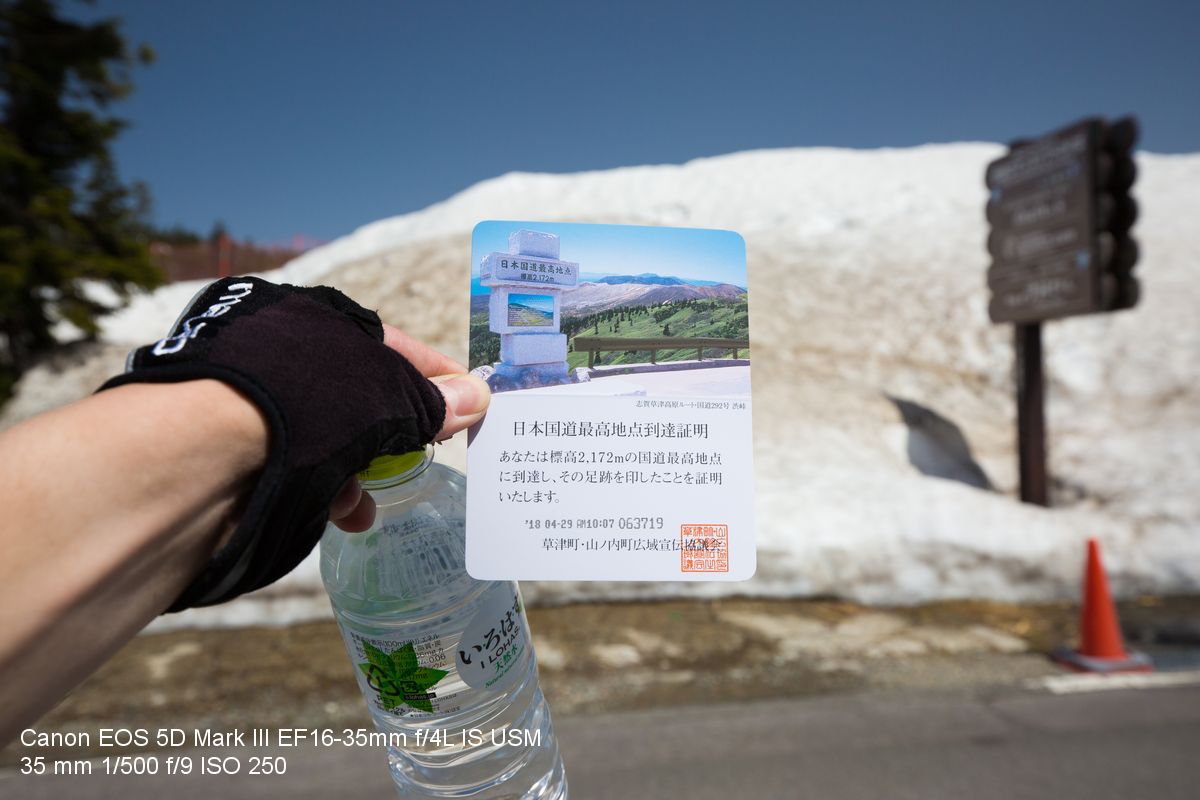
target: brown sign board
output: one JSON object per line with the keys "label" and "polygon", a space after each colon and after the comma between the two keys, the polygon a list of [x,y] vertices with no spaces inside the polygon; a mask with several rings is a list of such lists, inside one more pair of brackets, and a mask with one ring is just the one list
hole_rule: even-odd
{"label": "brown sign board", "polygon": [[988,313],[993,322],[1033,322],[1101,310],[1100,282],[1096,256],[1095,177],[1098,120],[1086,120],[1011,149],[1006,156],[989,164],[986,177],[990,195],[986,214],[993,227],[987,244],[994,261],[988,271],[988,283],[993,292]]}
{"label": "brown sign board", "polygon": [[1087,119],[1034,140],[1012,145],[1007,155],[988,165],[986,176],[989,198],[986,213],[991,229],[986,246],[993,259],[987,273],[990,318],[996,323],[1014,322],[1014,336],[1020,493],[1022,501],[1048,506],[1050,500],[1046,461],[1041,321],[1131,307],[1137,304],[1141,287],[1131,271],[1137,260],[1137,245],[1127,234],[1137,215],[1136,203],[1126,194],[1137,174],[1131,152],[1137,137],[1137,119],[1128,117],[1111,122],[1098,118]]}
{"label": "brown sign board", "polygon": [[1079,250],[1089,247],[1091,236],[1090,215],[1080,214],[1074,219],[1064,219],[1060,221],[1006,229],[994,228],[989,240],[989,249],[995,258],[994,263],[1003,267],[1020,267],[1066,250]]}
{"label": "brown sign board", "polygon": [[989,271],[988,282],[993,294],[989,306],[989,315],[993,321],[1029,322],[1088,313],[1094,310],[1094,271],[1078,262],[1074,253],[1065,252],[1060,254],[1031,262],[1024,271]]}

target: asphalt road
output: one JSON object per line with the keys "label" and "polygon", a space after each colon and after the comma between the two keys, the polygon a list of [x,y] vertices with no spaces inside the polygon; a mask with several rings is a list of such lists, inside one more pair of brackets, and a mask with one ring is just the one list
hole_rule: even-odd
{"label": "asphalt road", "polygon": [[[1001,693],[894,695],[868,694],[574,717],[556,721],[574,798],[652,799],[783,798],[924,800],[1053,798],[1191,800],[1200,796],[1200,685],[1063,695],[1009,690]],[[105,776],[96,761],[92,777],[22,776],[10,769],[0,774],[0,798],[46,799],[139,798],[383,798],[394,797],[381,752],[365,748],[277,750],[287,761],[286,775],[261,777]],[[249,748],[228,751],[246,761]]]}

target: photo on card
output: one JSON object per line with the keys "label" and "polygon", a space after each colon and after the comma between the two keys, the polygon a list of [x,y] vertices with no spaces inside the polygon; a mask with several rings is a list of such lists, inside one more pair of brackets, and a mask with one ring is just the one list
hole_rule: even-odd
{"label": "photo on card", "polygon": [[721,230],[488,220],[475,226],[472,242],[469,361],[471,370],[487,381],[493,392],[641,397],[748,397],[750,393],[750,347],[745,245],[740,234]]}

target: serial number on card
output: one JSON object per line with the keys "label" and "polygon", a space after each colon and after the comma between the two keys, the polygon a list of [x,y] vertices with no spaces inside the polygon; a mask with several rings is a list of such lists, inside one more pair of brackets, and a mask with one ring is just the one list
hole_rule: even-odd
{"label": "serial number on card", "polygon": [[660,530],[664,528],[664,518],[660,516],[622,516],[620,517],[593,517],[559,518],[536,517],[524,519],[524,526],[530,530]]}

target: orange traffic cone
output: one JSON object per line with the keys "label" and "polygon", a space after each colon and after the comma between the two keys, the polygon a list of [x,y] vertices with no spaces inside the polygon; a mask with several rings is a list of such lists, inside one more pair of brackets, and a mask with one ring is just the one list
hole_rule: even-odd
{"label": "orange traffic cone", "polygon": [[1125,650],[1115,608],[1109,591],[1107,579],[1101,563],[1098,542],[1089,538],[1080,619],[1080,644],[1076,651],[1062,646],[1052,655],[1055,660],[1078,671],[1109,673],[1116,672],[1145,672],[1154,670],[1150,660],[1145,654]]}

